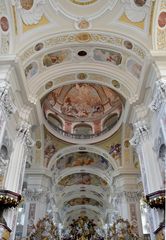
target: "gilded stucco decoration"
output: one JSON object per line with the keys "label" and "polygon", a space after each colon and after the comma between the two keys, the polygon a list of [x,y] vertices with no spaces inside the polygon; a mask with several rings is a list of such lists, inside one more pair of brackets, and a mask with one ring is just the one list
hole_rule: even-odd
{"label": "gilded stucco decoration", "polygon": [[128,53],[127,51],[129,48],[130,52],[134,48],[131,42],[125,41],[122,46],[124,46],[124,50],[117,51],[112,48],[111,49],[98,47],[99,48],[93,48],[91,47],[81,48],[79,52],[79,46],[67,49],[62,49],[48,53],[43,56],[42,50],[43,49],[39,50],[38,56],[34,58],[26,65],[24,70],[26,79],[30,79],[45,71],[48,67],[59,66],[60,64],[64,64],[68,62],[73,63],[81,62],[87,61],[92,63],[96,61],[103,64],[109,64],[120,68],[126,71],[126,70],[133,75],[136,79],[140,78],[142,70],[142,61],[135,58],[135,56],[132,57],[132,52]]}
{"label": "gilded stucco decoration", "polygon": [[[142,47],[138,45],[140,44],[130,42],[130,45],[132,45],[132,47],[126,47],[125,42],[127,39],[122,36],[118,36],[115,34],[108,34],[94,33],[92,32],[87,34],[89,35],[85,37],[82,35],[74,33],[66,34],[62,35],[58,35],[54,37],[49,38],[43,41],[44,47],[46,47],[42,50],[48,50],[54,47],[57,47],[63,44],[70,46],[70,44],[74,44],[78,43],[82,39],[91,43],[95,44],[99,43],[106,44],[109,46],[113,47],[120,47],[126,49],[126,48],[130,50],[130,52],[137,56],[140,60],[143,60],[147,54],[147,51]],[[24,51],[20,54],[20,58],[23,64],[24,64],[34,56],[32,55],[36,55],[36,52],[34,46],[30,46]]]}

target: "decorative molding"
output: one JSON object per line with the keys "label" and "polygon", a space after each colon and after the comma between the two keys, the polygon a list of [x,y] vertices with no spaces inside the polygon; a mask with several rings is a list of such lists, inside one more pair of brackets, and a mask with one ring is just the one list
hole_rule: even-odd
{"label": "decorative molding", "polygon": [[17,129],[17,137],[21,139],[26,147],[28,151],[29,150],[32,149],[30,148],[34,146],[35,142],[32,138],[31,135],[30,130],[31,126],[28,122],[24,121],[23,120],[20,124],[20,125]]}
{"label": "decorative molding", "polygon": [[16,107],[13,102],[11,98],[10,91],[10,89],[11,85],[5,80],[1,80],[0,83],[0,104],[5,111],[5,112],[8,118],[9,116],[10,118],[10,115],[16,112]]}
{"label": "decorative molding", "polygon": [[113,204],[116,208],[118,204],[119,203],[125,199],[128,201],[126,202],[137,202],[141,199],[142,195],[143,194],[139,191],[134,192],[126,191],[123,191],[116,193],[114,198],[113,199]]}
{"label": "decorative molding", "polygon": [[[102,33],[98,31],[85,32],[85,36],[83,31],[83,33],[78,33],[72,32],[57,34],[46,39],[42,42],[44,44],[44,48],[45,50],[49,50],[55,47],[60,47],[60,49],[64,48],[62,46],[64,45],[66,49],[67,45],[70,47],[71,44],[79,44],[85,41],[87,46],[87,37],[89,42],[89,43],[100,44],[98,43],[106,44],[112,48],[115,47],[120,47],[126,50],[126,49],[123,43],[127,39],[122,35],[114,33],[109,34],[107,33]],[[23,49],[23,50],[20,54],[20,58],[21,62],[25,65],[25,64],[36,55],[35,47],[36,43],[33,43],[33,44],[26,49],[27,50]],[[130,54],[132,53],[137,56],[140,60],[144,60],[146,55],[148,54],[147,50],[145,48],[141,47],[139,43],[136,42],[131,39],[128,39],[132,42],[133,46],[134,47],[130,50]],[[43,52],[41,55],[43,56]]]}
{"label": "decorative molding", "polygon": [[39,189],[34,188],[32,189],[24,189],[22,193],[23,196],[27,201],[34,202],[40,201],[46,199],[47,191],[42,189],[43,188],[37,188]]}
{"label": "decorative molding", "polygon": [[163,102],[166,101],[166,77],[165,79],[161,79],[156,82],[156,87],[154,97],[150,105],[149,104],[150,109],[154,112],[158,112],[160,109]]}
{"label": "decorative molding", "polygon": [[145,121],[140,121],[134,124],[134,134],[131,140],[129,141],[131,145],[135,146],[135,147],[139,145],[148,137],[149,137],[150,129],[150,128]]}

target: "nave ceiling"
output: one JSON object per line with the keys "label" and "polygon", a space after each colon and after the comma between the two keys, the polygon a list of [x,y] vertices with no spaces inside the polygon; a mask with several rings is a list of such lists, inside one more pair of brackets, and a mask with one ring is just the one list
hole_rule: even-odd
{"label": "nave ceiling", "polygon": [[[35,154],[33,160],[27,164],[27,178],[31,173],[31,169],[34,164],[51,172],[52,190],[54,198],[54,202],[61,220],[64,223],[71,221],[73,216],[83,214],[94,218],[101,223],[105,222],[111,209],[110,205],[113,198],[113,192],[116,188],[116,175],[121,174],[130,174],[139,175],[139,167],[138,160],[130,145],[129,140],[132,135],[131,120],[137,114],[132,108],[142,101],[150,78],[154,75],[154,65],[151,56],[151,51],[155,49],[164,49],[165,34],[166,28],[164,8],[166,4],[164,0],[157,1],[143,0],[47,0],[0,0],[1,52],[4,56],[9,53],[10,57],[6,58],[4,64],[11,63],[17,76],[19,84],[12,85],[15,92],[15,102],[19,107],[19,116],[31,122],[35,143]],[[26,113],[30,111],[30,118],[26,119]],[[25,100],[20,103],[20,96]],[[25,104],[30,107],[24,109]],[[104,130],[109,126],[108,132]],[[85,132],[88,137],[83,136]]]}

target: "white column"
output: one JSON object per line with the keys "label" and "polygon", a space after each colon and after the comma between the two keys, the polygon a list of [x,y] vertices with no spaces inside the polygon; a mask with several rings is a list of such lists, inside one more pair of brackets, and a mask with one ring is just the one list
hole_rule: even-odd
{"label": "white column", "polygon": [[[149,193],[154,192],[160,189],[161,189],[162,184],[162,180],[160,172],[156,154],[152,147],[152,138],[150,130],[150,128],[147,124],[147,123],[143,121],[140,121],[135,124],[134,125],[134,135],[132,139],[130,141],[131,144],[136,147],[141,165],[142,165],[141,169],[142,171],[144,166],[147,182],[147,191],[149,191],[145,194]],[[146,185],[146,183],[143,184]]]}
{"label": "white column", "polygon": [[13,145],[13,149],[14,149],[11,155],[10,161],[5,182],[5,189],[6,189],[20,193],[21,193],[20,183],[20,179],[22,182],[22,176],[24,175],[24,171],[23,166],[25,166],[25,164],[27,156],[28,152],[28,148],[33,146],[33,140],[31,139],[30,132],[30,126],[28,123],[24,122],[20,124],[22,125],[21,126],[18,130],[18,133]]}
{"label": "white column", "polygon": [[[25,167],[26,158],[27,160],[28,149],[32,147],[33,143],[33,140],[31,139],[30,132],[30,125],[26,122],[22,122],[19,128],[18,129],[16,138],[13,145],[13,152],[12,152],[8,168],[4,185],[5,189],[13,191],[19,193],[21,193]],[[14,239],[15,230],[16,226],[17,218],[17,209],[13,209],[12,211],[11,209],[6,212],[5,216],[4,216],[9,227],[12,229],[11,240]]]}

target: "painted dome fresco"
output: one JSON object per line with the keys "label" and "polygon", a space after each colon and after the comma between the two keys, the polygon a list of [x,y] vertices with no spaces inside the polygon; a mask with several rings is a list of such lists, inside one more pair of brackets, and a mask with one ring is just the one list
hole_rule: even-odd
{"label": "painted dome fresco", "polygon": [[65,134],[72,134],[72,137],[77,138],[85,138],[93,138],[93,135],[97,134],[99,135],[108,131],[112,130],[118,122],[121,116],[123,107],[123,101],[119,94],[113,90],[107,87],[92,83],[78,83],[67,85],[57,88],[51,92],[46,95],[42,102],[42,106],[45,118],[50,127],[56,131]]}

